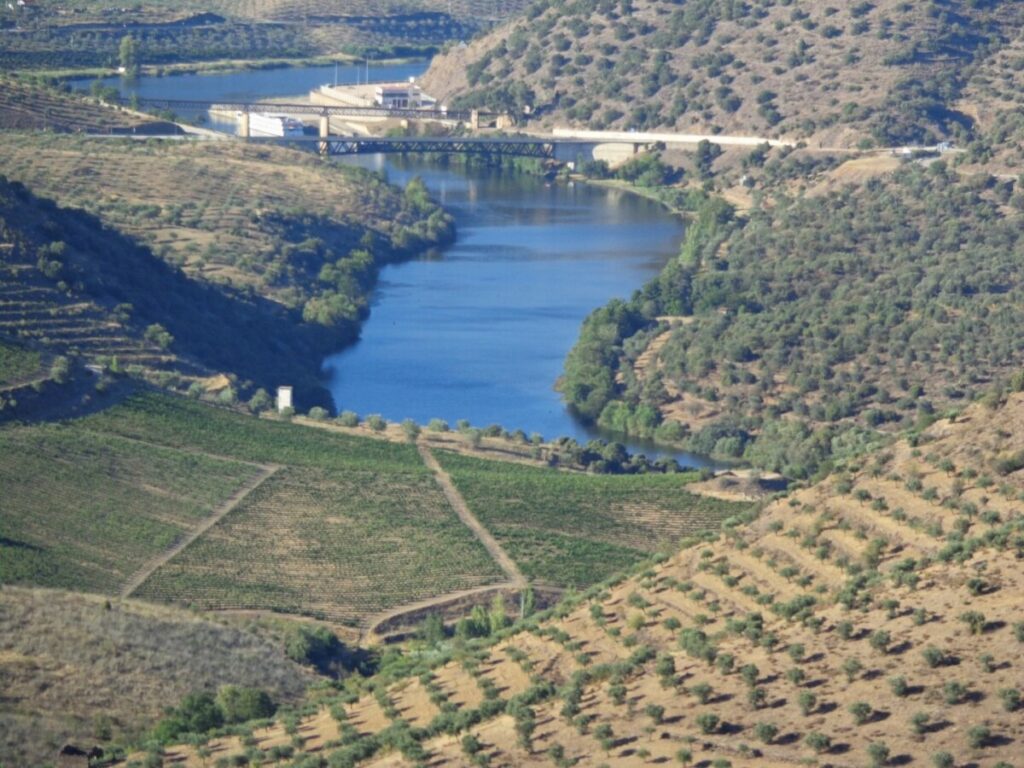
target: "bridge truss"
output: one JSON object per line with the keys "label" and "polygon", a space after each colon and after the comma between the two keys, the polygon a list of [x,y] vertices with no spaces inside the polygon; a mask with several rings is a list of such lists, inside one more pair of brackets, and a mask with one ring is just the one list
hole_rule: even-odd
{"label": "bridge truss", "polygon": [[[245,101],[228,101],[216,102],[201,100],[191,100],[140,98],[133,100],[122,98],[118,102],[123,106],[130,106],[134,103],[141,107],[175,112],[215,110],[246,113],[264,112],[300,115],[365,117],[437,120],[468,122],[473,118],[470,110],[459,110],[371,107],[363,107],[340,105],[320,105],[308,103],[296,103]],[[494,117],[489,113],[477,113],[482,120]]]}
{"label": "bridge truss", "polygon": [[317,141],[322,145],[327,145],[325,154],[342,155],[388,153],[436,153],[529,157],[541,159],[550,159],[555,157],[555,145],[541,140],[524,140],[513,138],[479,138],[475,137],[438,139],[414,137],[381,138],[377,137],[329,137]]}

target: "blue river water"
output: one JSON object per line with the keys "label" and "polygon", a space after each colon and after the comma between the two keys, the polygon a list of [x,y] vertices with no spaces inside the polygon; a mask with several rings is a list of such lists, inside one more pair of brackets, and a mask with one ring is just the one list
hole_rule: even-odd
{"label": "blue river water", "polygon": [[[389,420],[465,419],[480,427],[496,424],[549,438],[570,436],[582,441],[597,436],[620,440],[581,423],[564,405],[554,386],[586,315],[615,297],[627,298],[678,252],[683,224],[659,205],[626,192],[580,184],[547,183],[544,179],[504,170],[392,156],[368,156],[344,160],[384,173],[396,185],[420,175],[436,199],[456,217],[457,241],[444,251],[383,268],[359,342],[325,359],[322,373],[339,410],[381,414]],[[301,95],[336,78],[334,66],[140,78],[131,84],[112,77],[103,83],[143,97],[212,100],[269,98]],[[421,74],[426,63],[370,67],[370,80],[402,80]],[[673,456],[688,465],[713,466],[705,457],[663,450],[634,440],[622,440],[632,452]],[[362,65],[337,69],[337,83],[366,82]],[[74,87],[89,88],[90,81],[78,81]]]}

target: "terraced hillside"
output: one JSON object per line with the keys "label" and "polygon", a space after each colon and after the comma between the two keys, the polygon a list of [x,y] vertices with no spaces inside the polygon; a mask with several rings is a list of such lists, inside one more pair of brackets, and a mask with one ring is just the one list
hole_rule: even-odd
{"label": "terraced hillside", "polygon": [[236,374],[244,387],[248,381],[270,389],[283,380],[293,382],[304,403],[328,402],[309,364],[323,347],[339,344],[339,336],[325,337],[324,331],[304,325],[279,304],[193,280],[125,237],[82,211],[61,208],[28,192],[25,188],[0,177],[0,239],[6,247],[0,249],[0,334],[34,343],[38,350],[91,364],[112,372],[140,376],[160,385],[186,387],[216,371]]}
{"label": "terraced hillside", "polygon": [[[599,585],[482,646],[439,641],[440,659],[418,654],[419,663],[333,700],[293,725],[293,751],[314,750],[335,765],[697,765],[720,766],[807,765],[1007,766],[1018,762],[1024,737],[1020,683],[1024,652],[1024,616],[1019,599],[1024,547],[1024,393],[1014,393],[1001,404],[977,405],[873,456],[848,464],[826,481],[774,502],[746,523],[734,522],[628,579]],[[282,725],[254,732],[249,759],[256,760],[285,738]],[[239,741],[220,737],[207,745],[216,760],[243,751]],[[199,766],[193,747],[169,747],[167,758]]]}
{"label": "terraced hillside", "polygon": [[4,586],[0,591],[0,760],[11,766],[51,765],[63,743],[91,746],[138,739],[169,702],[175,702],[194,690],[215,691],[225,685],[255,687],[265,690],[281,706],[297,703],[315,676],[287,658],[273,640],[176,609],[133,601],[108,601],[101,597],[54,590]]}
{"label": "terraced hillside", "polygon": [[1018,2],[904,2],[896,0],[829,4],[793,3],[776,0],[677,2],[666,0],[574,0],[570,2],[542,0],[531,5],[525,14],[471,44],[436,59],[424,80],[429,91],[454,103],[506,108],[520,114],[525,105],[539,122],[592,127],[807,138],[836,146],[854,146],[866,138],[886,146],[930,142],[971,123],[955,104],[975,66],[985,67],[1021,32],[1024,16]]}
{"label": "terraced hillside", "polygon": [[690,475],[594,476],[479,459],[440,451],[437,457],[475,514],[506,549],[531,581],[554,586],[584,588],[626,569],[654,553],[674,551],[681,539],[719,526],[724,519],[748,511],[750,504],[721,501],[691,494],[685,488],[694,478]]}
{"label": "terraced hillside", "polygon": [[164,134],[174,133],[179,129],[165,122],[159,122],[99,103],[94,100],[66,93],[53,88],[18,80],[6,73],[0,73],[0,129],[7,131],[41,130],[60,133],[75,132],[104,134],[157,129]]}
{"label": "terraced hillside", "polygon": [[341,3],[324,0],[189,0],[177,3],[155,0],[119,8],[91,0],[71,6],[51,0],[40,0],[25,7],[0,9],[0,24],[18,31],[8,35],[0,59],[7,68],[99,67],[116,65],[121,37],[129,33],[136,39],[142,64],[161,65],[223,59],[290,59],[328,54],[400,55],[434,50],[446,42],[468,39],[523,9],[527,0],[418,0],[414,2],[353,0]]}
{"label": "terraced hillside", "polygon": [[[340,164],[322,164],[315,155],[266,146],[257,148],[230,142],[123,142],[19,134],[6,137],[0,173],[63,205],[82,208],[98,216],[103,222],[151,248],[158,255],[192,277],[257,292],[280,303],[303,310],[311,319],[323,315],[325,322],[356,319],[366,310],[365,293],[380,263],[410,255],[451,237],[452,222],[415,184],[405,197],[370,173]],[[335,284],[350,285],[346,293]]]}

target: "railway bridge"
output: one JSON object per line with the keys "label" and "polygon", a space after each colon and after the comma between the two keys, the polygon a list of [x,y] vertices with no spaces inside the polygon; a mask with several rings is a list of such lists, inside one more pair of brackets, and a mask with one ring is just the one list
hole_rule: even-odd
{"label": "railway bridge", "polygon": [[321,155],[343,155],[389,153],[446,153],[549,159],[572,163],[581,157],[590,158],[597,143],[591,140],[544,137],[495,135],[491,136],[398,137],[329,135],[321,137],[260,137],[248,139],[254,143],[282,143],[300,145],[316,145]]}
{"label": "railway bridge", "polygon": [[473,129],[495,122],[500,115],[478,110],[450,110],[446,108],[427,109],[419,108],[396,108],[376,106],[322,105],[321,104],[238,100],[234,101],[217,101],[145,98],[130,99],[120,98],[119,103],[123,106],[136,106],[178,113],[188,111],[211,111],[235,112],[240,114],[240,136],[250,138],[249,114],[265,112],[293,115],[319,116],[320,120],[320,135],[329,134],[329,118],[336,117],[389,118],[445,121],[465,123]]}

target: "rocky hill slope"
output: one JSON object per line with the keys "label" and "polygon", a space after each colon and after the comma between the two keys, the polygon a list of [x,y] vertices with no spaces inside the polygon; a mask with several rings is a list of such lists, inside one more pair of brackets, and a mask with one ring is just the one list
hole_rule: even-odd
{"label": "rocky hill slope", "polygon": [[540,124],[569,124],[589,127],[791,137],[836,146],[872,141],[885,146],[930,142],[967,131],[977,114],[964,98],[974,75],[996,66],[1000,73],[1012,71],[1024,19],[1024,9],[1016,2],[902,2],[886,0],[828,4],[757,1],[703,0],[680,3],[663,0],[538,0],[523,15],[467,46],[459,46],[436,60],[424,80],[428,90],[455,103],[476,104],[520,113],[527,106]]}

